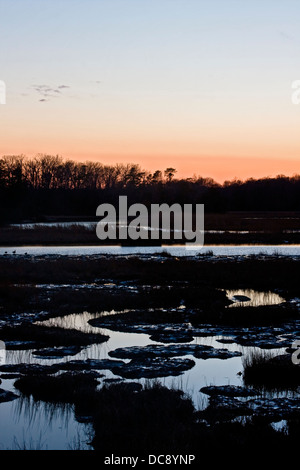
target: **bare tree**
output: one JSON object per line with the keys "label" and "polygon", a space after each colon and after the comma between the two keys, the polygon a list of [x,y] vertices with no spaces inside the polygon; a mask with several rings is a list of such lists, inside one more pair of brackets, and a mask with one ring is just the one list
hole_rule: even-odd
{"label": "bare tree", "polygon": [[164,174],[166,178],[169,183],[171,182],[174,176],[177,171],[175,168],[169,167],[170,168],[166,168],[166,171],[165,169]]}

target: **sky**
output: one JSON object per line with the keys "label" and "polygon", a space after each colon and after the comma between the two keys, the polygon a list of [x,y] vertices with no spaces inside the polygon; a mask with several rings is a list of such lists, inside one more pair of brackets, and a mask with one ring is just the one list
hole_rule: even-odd
{"label": "sky", "polygon": [[149,171],[174,167],[180,177],[198,176],[211,177],[218,181],[259,177],[300,174],[300,106],[292,102],[293,82],[300,79],[300,0],[50,0],[0,0],[0,79],[6,83],[6,104],[0,104],[0,156],[23,154],[30,157],[43,153],[81,161],[92,160],[106,164],[137,163]]}

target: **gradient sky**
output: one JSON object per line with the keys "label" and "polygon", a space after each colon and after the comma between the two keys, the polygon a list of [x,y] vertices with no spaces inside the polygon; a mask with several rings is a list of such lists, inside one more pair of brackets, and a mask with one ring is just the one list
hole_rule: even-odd
{"label": "gradient sky", "polygon": [[164,169],[169,166],[177,168],[179,176],[210,176],[221,182],[225,179],[269,176],[300,173],[300,105],[291,104],[292,82],[300,78],[300,0],[50,0],[0,0],[0,79],[5,81],[7,88],[7,105],[0,105],[0,155],[21,153],[31,157],[39,153],[58,154],[65,158],[100,161],[104,163],[134,162],[149,170]]}

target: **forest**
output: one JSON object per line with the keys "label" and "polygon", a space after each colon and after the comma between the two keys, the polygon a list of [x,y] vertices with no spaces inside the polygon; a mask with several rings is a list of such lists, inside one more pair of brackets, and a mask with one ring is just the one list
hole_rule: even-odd
{"label": "forest", "polygon": [[0,160],[0,223],[5,224],[27,220],[42,221],[45,216],[95,217],[97,206],[103,202],[116,204],[120,195],[127,195],[129,204],[139,202],[148,206],[153,203],[204,204],[206,213],[224,213],[230,211],[300,211],[300,175],[288,176],[280,175],[258,179],[250,178],[244,181],[239,180],[233,176],[232,180],[219,183],[208,177],[194,175],[188,178],[177,178],[175,168],[158,169],[153,172],[142,169],[140,165],[135,163],[107,165],[92,161],[79,162],[57,156],[40,154],[31,159],[23,155],[3,156]]}

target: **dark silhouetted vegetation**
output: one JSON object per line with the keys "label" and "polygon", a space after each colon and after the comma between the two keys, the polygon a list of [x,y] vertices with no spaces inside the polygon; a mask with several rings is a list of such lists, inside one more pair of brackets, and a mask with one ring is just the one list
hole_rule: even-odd
{"label": "dark silhouetted vegetation", "polygon": [[[180,390],[166,388],[158,383],[142,387],[137,384],[113,384],[96,390],[96,380],[87,374],[74,374],[66,373],[59,376],[25,376],[15,382],[15,387],[26,396],[32,395],[35,400],[44,400],[57,406],[57,404],[74,403],[76,416],[79,421],[82,416],[91,422],[94,430],[94,435],[91,442],[92,447],[106,455],[110,453],[119,454],[143,452],[154,454],[191,454],[196,456],[196,464],[206,457],[211,458],[213,452],[221,452],[222,460],[229,451],[234,459],[242,451],[251,460],[257,461],[258,455],[261,462],[263,457],[269,460],[276,455],[292,452],[298,441],[299,434],[299,417],[297,413],[287,421],[287,432],[276,432],[264,415],[250,417],[246,420],[239,419],[224,421],[220,419],[209,426],[199,418],[203,413],[196,410],[191,399]],[[274,452],[274,447],[279,450]]]}
{"label": "dark silhouetted vegetation", "polygon": [[[107,341],[109,337],[100,333],[87,333],[73,329],[66,329],[55,327],[49,327],[25,322],[19,326],[12,326],[6,325],[1,328],[1,337],[6,341],[21,341],[37,343],[40,348],[49,346],[53,347],[58,346],[71,346],[75,345],[86,346],[93,343],[98,344]],[[12,349],[13,345],[8,347],[8,349]]]}
{"label": "dark silhouetted vegetation", "polygon": [[94,391],[97,385],[97,380],[93,375],[81,373],[66,372],[54,377],[46,375],[40,376],[26,376],[19,379],[14,384],[16,388],[26,395],[32,395],[37,400],[41,400],[49,402],[62,403],[74,403],[78,398],[83,396],[83,394],[87,395],[93,391]]}
{"label": "dark silhouetted vegetation", "polygon": [[[156,259],[150,258],[146,255],[111,256],[107,255],[73,256],[52,256],[35,257],[27,256],[0,256],[0,284],[5,284],[1,293],[5,297],[7,284],[14,283],[22,284],[35,283],[63,283],[74,284],[94,282],[96,280],[111,279],[122,281],[134,281],[134,285],[146,283],[151,286],[164,285],[169,285],[170,281],[175,282],[203,282],[208,295],[210,286],[222,288],[251,288],[261,290],[269,290],[280,289],[288,292],[292,295],[299,295],[299,264],[297,259],[281,256],[269,256],[259,255],[237,260],[233,258],[216,258],[211,259],[206,257],[186,258],[169,257],[162,259],[159,255]],[[155,297],[155,289],[152,289],[151,294],[148,298],[150,303]]]}
{"label": "dark silhouetted vegetation", "polygon": [[31,159],[21,156],[5,156],[0,159],[0,195],[2,203],[0,210],[0,223],[28,220],[43,220],[48,216],[84,216],[95,217],[97,206],[103,202],[117,204],[119,195],[127,195],[129,204],[140,202],[148,206],[152,203],[205,204],[205,212],[220,213],[230,211],[300,211],[300,175],[289,177],[280,174],[274,178],[250,179],[243,181],[234,179],[220,184],[210,178],[198,176],[183,179],[175,178],[176,169],[169,167],[163,171],[157,170],[152,173],[143,169],[137,164],[132,163],[128,164],[104,165],[97,162],[77,162],[70,160],[63,160],[60,156],[42,155]]}
{"label": "dark silhouetted vegetation", "polygon": [[259,386],[263,388],[282,389],[294,388],[300,384],[300,365],[293,363],[291,354],[276,355],[272,352],[268,351],[257,351],[244,357],[243,361],[244,369],[244,378],[245,384]]}

